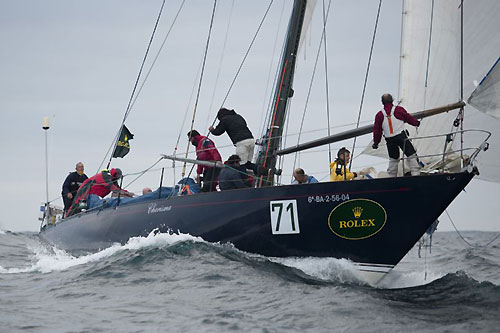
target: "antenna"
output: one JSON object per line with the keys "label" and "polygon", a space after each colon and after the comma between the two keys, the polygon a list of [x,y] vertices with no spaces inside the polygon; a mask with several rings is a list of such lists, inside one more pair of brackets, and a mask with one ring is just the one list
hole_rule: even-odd
{"label": "antenna", "polygon": [[50,122],[49,117],[43,117],[42,122],[42,128],[45,132],[45,159],[46,187],[46,208],[47,210],[49,204],[48,183],[48,143],[47,139],[48,135],[48,130],[50,127]]}

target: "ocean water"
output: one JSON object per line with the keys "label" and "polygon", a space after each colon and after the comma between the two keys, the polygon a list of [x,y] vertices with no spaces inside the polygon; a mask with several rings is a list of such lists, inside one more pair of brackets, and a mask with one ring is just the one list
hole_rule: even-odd
{"label": "ocean water", "polygon": [[266,332],[498,332],[500,325],[500,237],[486,247],[480,247],[498,236],[492,232],[467,232],[463,234],[468,242],[479,247],[470,247],[454,232],[439,232],[434,235],[432,250],[422,248],[419,259],[417,246],[411,250],[401,263],[376,286],[365,284],[350,261],[326,258],[276,259],[241,252],[229,244],[207,243],[203,239],[181,234],[162,234],[130,239],[126,245],[116,245],[96,253],[76,257],[41,242],[36,233],[15,233],[0,230],[0,331],[5,332],[219,332],[223,331]]}

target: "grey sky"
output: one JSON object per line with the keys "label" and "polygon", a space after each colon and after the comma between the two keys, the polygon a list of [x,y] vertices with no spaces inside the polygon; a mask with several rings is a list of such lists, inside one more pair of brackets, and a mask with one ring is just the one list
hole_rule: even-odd
{"label": "grey sky", "polygon": [[[85,1],[49,0],[45,1],[1,1],[0,6],[0,104],[2,143],[0,147],[0,166],[1,202],[0,229],[13,230],[38,230],[38,207],[45,199],[44,134],[41,128],[41,117],[50,116],[52,126],[49,132],[49,196],[52,200],[60,195],[62,183],[77,161],[83,161],[89,176],[95,173],[119,127],[160,6],[162,1]],[[122,168],[125,174],[145,169],[155,162],[161,153],[172,153],[180,132],[179,152],[186,150],[186,136],[193,109],[193,100],[189,100],[205,45],[212,6],[212,1],[188,0],[185,5],[153,72],[126,123],[135,136],[130,154],[124,159],[113,160],[113,166]],[[355,123],[360,101],[365,70],[378,2],[373,0],[337,1],[333,3],[327,30],[331,124],[332,132],[345,129],[336,126]],[[221,102],[269,2],[235,0],[231,25],[218,83],[215,85],[232,0],[220,0],[218,5],[195,125],[200,132],[205,132]],[[272,87],[265,87],[271,67],[273,78],[292,1],[275,0],[258,38],[225,105],[236,110],[246,118],[255,136],[260,136],[263,107],[267,104]],[[379,106],[380,94],[387,92],[397,93],[401,13],[401,1],[384,1],[361,121],[371,122]],[[459,228],[471,230],[500,230],[493,207],[500,192],[499,185],[475,180],[448,209]],[[321,1],[317,2],[312,24],[298,63],[289,133],[297,134],[321,31]],[[327,135],[326,122],[324,60],[321,56],[304,125],[303,141]],[[302,153],[299,164],[310,174],[326,179],[328,172],[328,153],[323,146],[318,153]],[[181,2],[167,1],[150,59],[154,56]],[[130,190],[138,193],[143,186],[158,187],[159,174],[158,169],[131,185]],[[378,171],[386,168],[385,161],[361,156],[354,161],[354,170],[376,163]],[[215,138],[224,158],[234,151],[228,137]],[[158,165],[168,167],[166,182],[169,186],[175,181],[170,161]],[[293,157],[286,157],[284,174],[290,176]],[[452,230],[451,224],[444,217],[439,230]],[[356,155],[371,138],[359,139]],[[297,136],[289,135],[287,145],[296,144]],[[333,145],[334,152],[340,147],[353,145],[348,142]],[[181,129],[182,120],[187,109],[188,113],[185,127]],[[208,109],[216,87],[212,110]],[[277,32],[278,44],[272,58]],[[176,174],[178,179],[181,167],[177,165]],[[280,25],[280,14],[284,7],[284,14]]]}

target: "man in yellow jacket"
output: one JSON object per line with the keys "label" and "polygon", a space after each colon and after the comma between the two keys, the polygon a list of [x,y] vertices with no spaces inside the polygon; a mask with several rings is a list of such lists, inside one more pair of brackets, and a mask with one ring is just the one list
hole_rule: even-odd
{"label": "man in yellow jacket", "polygon": [[352,172],[348,169],[347,165],[349,164],[350,158],[350,151],[343,147],[338,151],[336,160],[330,164],[330,181],[340,181],[351,180],[357,176],[357,172]]}

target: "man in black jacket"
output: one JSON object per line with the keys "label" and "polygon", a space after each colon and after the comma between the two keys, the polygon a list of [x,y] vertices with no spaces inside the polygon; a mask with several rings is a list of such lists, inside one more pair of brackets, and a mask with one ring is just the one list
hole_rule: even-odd
{"label": "man in black jacket", "polygon": [[221,108],[218,113],[217,116],[219,123],[215,129],[213,126],[209,126],[209,131],[216,136],[220,136],[226,131],[236,148],[236,155],[238,155],[241,160],[240,164],[248,169],[252,169],[257,176],[257,166],[251,162],[254,154],[255,142],[254,138],[246,123],[245,119],[234,111],[225,108]]}
{"label": "man in black jacket", "polygon": [[84,173],[84,166],[82,162],[78,162],[76,165],[76,171],[69,174],[66,178],[63,184],[62,189],[62,196],[64,204],[64,211],[66,212],[71,206],[75,196],[78,189],[81,185],[88,177]]}

